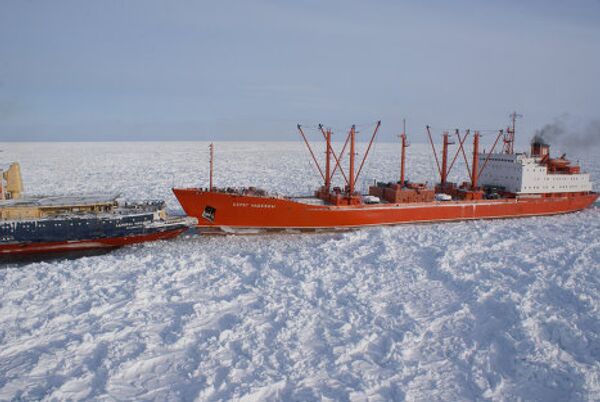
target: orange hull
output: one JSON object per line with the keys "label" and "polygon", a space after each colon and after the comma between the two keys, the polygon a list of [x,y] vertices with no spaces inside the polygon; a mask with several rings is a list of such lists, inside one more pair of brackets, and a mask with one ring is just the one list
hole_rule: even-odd
{"label": "orange hull", "polygon": [[405,223],[451,221],[474,219],[507,218],[567,213],[581,210],[591,205],[599,196],[595,193],[580,195],[568,195],[561,197],[437,202],[386,204],[365,204],[350,206],[313,205],[286,198],[276,198],[244,195],[214,191],[205,191],[198,189],[172,189],[187,214],[198,219],[198,226],[202,228],[227,230],[246,229],[297,229],[301,230],[320,229],[351,228],[380,225],[392,225]]}

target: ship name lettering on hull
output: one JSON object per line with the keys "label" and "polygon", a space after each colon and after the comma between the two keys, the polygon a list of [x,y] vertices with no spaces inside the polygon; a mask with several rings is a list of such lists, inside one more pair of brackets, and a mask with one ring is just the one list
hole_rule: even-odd
{"label": "ship name lettering on hull", "polygon": [[270,204],[253,204],[241,202],[235,202],[231,205],[234,207],[240,207],[259,208],[276,208],[276,205]]}

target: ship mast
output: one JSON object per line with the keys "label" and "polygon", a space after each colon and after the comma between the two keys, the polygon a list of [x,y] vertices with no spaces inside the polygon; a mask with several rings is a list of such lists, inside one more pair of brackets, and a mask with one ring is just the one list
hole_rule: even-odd
{"label": "ship mast", "polygon": [[355,125],[352,125],[350,133],[350,153],[349,158],[350,156],[349,169],[349,196],[352,196],[354,194],[355,184],[355,173],[354,169],[355,157]]}
{"label": "ship mast", "polygon": [[[352,125],[338,158],[333,148],[331,141],[332,133],[331,129],[324,130],[322,123],[318,127],[326,141],[326,149],[325,174],[320,166],[301,126],[298,123],[297,127],[325,184],[317,191],[317,197],[328,200],[332,179],[338,167],[346,182],[345,194],[345,198],[349,205],[361,202],[359,197],[355,194],[356,183],[361,173],[370,150],[377,135],[380,126],[382,121],[378,121],[372,135],[369,143],[357,170],[356,167],[356,126]],[[344,172],[340,163],[345,151],[348,141],[350,144],[349,156],[348,177]],[[331,157],[333,157],[335,164],[332,169],[332,162]]]}
{"label": "ship mast", "polygon": [[471,190],[475,191],[477,187],[478,183],[479,163],[479,143],[480,135],[479,131],[475,131],[473,142],[473,151],[472,170],[471,179],[472,181],[471,186]]}
{"label": "ship mast", "polygon": [[407,120],[403,119],[403,131],[401,135],[400,134],[401,142],[401,152],[400,175],[400,184],[403,188],[404,187],[405,181],[405,163],[406,149],[408,146],[406,139],[407,139],[406,132],[406,121]]}
{"label": "ship mast", "polygon": [[209,146],[210,154],[210,164],[209,183],[209,191],[212,191],[214,187],[213,184],[214,161],[214,145],[212,142]]}
{"label": "ship mast", "polygon": [[446,185],[448,172],[447,167],[448,151],[448,147],[450,143],[449,140],[449,133],[444,131],[443,138],[442,163],[441,170],[441,178],[440,176],[441,182],[441,186],[443,187]]}
{"label": "ship mast", "polygon": [[326,169],[325,180],[325,189],[328,193],[330,191],[331,183],[331,155],[332,151],[331,144],[331,133],[332,135],[331,129],[327,129],[326,134],[326,164],[325,171]]}
{"label": "ship mast", "polygon": [[503,140],[504,144],[503,149],[503,153],[510,154],[514,153],[514,145],[516,129],[516,120],[519,118],[524,117],[515,111],[514,111],[508,116],[511,118],[512,127],[507,128],[507,132]]}

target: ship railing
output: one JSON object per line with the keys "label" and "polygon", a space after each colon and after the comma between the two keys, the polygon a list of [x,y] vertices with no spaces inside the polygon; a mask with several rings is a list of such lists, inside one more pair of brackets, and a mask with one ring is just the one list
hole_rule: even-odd
{"label": "ship railing", "polygon": [[121,213],[135,211],[145,212],[159,210],[165,208],[166,204],[163,200],[146,200],[148,201],[136,202],[124,202],[119,205],[118,212]]}
{"label": "ship railing", "polygon": [[[274,196],[265,190],[259,188],[253,187],[226,187],[222,188],[213,188],[212,191],[216,192],[232,194],[248,196],[265,197],[272,197]],[[210,190],[207,188],[202,188],[201,191],[209,192]]]}

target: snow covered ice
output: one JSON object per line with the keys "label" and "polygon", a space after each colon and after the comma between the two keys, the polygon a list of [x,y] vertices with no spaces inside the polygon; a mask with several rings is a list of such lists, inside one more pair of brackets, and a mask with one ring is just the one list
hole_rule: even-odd
{"label": "snow covered ice", "polygon": [[[0,268],[0,400],[261,400],[337,400],[364,401],[413,400],[600,400],[600,209],[598,204],[582,212],[560,216],[437,224],[415,224],[338,233],[261,235],[245,237],[201,237],[191,233],[170,241],[126,247],[101,256],[43,262]],[[120,193],[123,200],[165,199],[172,213],[182,211],[169,189],[174,186],[207,186],[208,143],[2,143],[1,163],[20,161],[27,193],[34,195],[57,195],[65,193]],[[300,194],[315,188],[320,182],[301,143],[237,143],[217,143],[215,183],[220,186],[256,185],[274,192]],[[365,168],[363,184],[374,179],[394,180],[398,170],[398,144],[379,143]],[[413,144],[408,150],[408,178],[432,181],[434,170],[427,145]],[[576,155],[597,183],[600,178],[600,162],[589,153]],[[462,174],[461,165],[453,171]]]}

